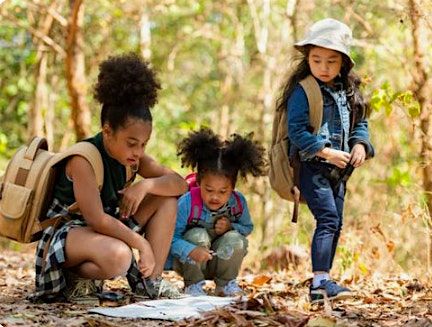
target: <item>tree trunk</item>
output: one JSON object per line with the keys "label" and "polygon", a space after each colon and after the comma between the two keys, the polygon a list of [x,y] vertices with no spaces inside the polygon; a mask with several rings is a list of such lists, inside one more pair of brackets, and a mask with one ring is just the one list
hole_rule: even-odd
{"label": "tree trunk", "polygon": [[217,127],[218,134],[224,138],[228,137],[230,133],[231,119],[232,119],[231,114],[230,105],[231,107],[231,95],[233,91],[233,79],[231,75],[227,74],[222,85],[221,91],[223,98],[223,102],[220,109],[218,124],[220,125]]}
{"label": "tree trunk", "polygon": [[84,47],[84,41],[82,33],[82,27],[84,15],[84,6],[81,0],[70,0],[71,15],[69,19],[67,28],[66,51],[66,76],[68,89],[71,101],[71,115],[77,141],[90,136],[91,118],[89,109],[85,99],[86,93],[85,60],[83,49]]}
{"label": "tree trunk", "polygon": [[[268,41],[270,20],[269,20],[271,5],[269,0],[262,1],[262,11],[261,20],[256,5],[255,0],[247,0],[248,5],[254,28],[255,41],[259,55],[262,72],[262,87],[256,100],[257,104],[257,109],[258,119],[256,131],[256,135],[262,143],[269,139],[268,133],[272,132],[267,128],[268,124],[268,119],[272,114],[272,105],[273,101],[272,96],[273,91],[272,78],[273,73],[270,56],[268,54]],[[270,188],[267,179],[254,179],[254,188],[259,194],[261,200],[260,213],[262,219],[258,225],[261,232],[261,238],[260,247],[263,248],[272,240],[267,237],[268,229],[272,224],[269,224],[270,218],[274,224],[275,217],[270,215],[272,208]]]}
{"label": "tree trunk", "polygon": [[[49,93],[47,100],[47,104],[45,118],[45,124],[46,138],[48,142],[51,145],[51,149],[55,149],[54,138],[54,132],[55,110],[55,104],[58,99],[57,92],[53,91]],[[51,86],[53,89],[55,85],[58,85],[59,81],[58,75],[55,74],[51,76],[50,81]]]}
{"label": "tree trunk", "polygon": [[42,111],[47,105],[47,87],[46,83],[47,69],[47,53],[44,51],[42,51],[37,64],[36,73],[36,88],[35,90],[33,104],[30,109],[28,127],[28,133],[30,138],[34,136],[44,136],[43,123],[43,116]]}
{"label": "tree trunk", "polygon": [[142,56],[146,61],[150,61],[151,57],[151,40],[150,19],[147,5],[144,4],[142,8],[141,16],[140,21],[140,51]]}
{"label": "tree trunk", "polygon": [[408,0],[409,12],[411,22],[414,58],[413,81],[413,92],[420,105],[421,150],[420,154],[423,177],[423,187],[426,197],[429,214],[432,214],[432,123],[432,95],[430,91],[432,87],[432,80],[428,73],[426,61],[424,56],[425,48],[429,43],[431,32],[426,30],[426,22],[418,2],[414,0]]}
{"label": "tree trunk", "polygon": [[[48,107],[48,96],[46,80],[47,80],[47,63],[49,51],[41,37],[34,36],[34,42],[37,46],[36,60],[37,62],[35,74],[35,81],[36,83],[33,103],[30,109],[28,127],[28,133],[30,137],[37,136],[44,136],[44,124],[43,111]],[[48,12],[57,8],[57,4],[54,0],[48,7],[46,16],[39,20],[39,23],[35,30],[43,37],[48,38],[54,21],[53,16]],[[36,14],[43,16],[42,11]]]}

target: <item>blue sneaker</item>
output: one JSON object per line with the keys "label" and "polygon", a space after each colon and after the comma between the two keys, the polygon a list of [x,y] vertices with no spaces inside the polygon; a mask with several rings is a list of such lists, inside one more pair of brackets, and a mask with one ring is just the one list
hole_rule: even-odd
{"label": "blue sneaker", "polygon": [[215,293],[218,296],[225,296],[229,297],[242,296],[244,295],[244,291],[240,288],[236,280],[234,279],[228,282],[225,286],[216,286]]}
{"label": "blue sneaker", "polygon": [[205,285],[205,280],[203,280],[185,287],[185,288],[184,292],[189,295],[194,296],[202,296],[207,295],[203,288]]}
{"label": "blue sneaker", "polygon": [[323,303],[326,296],[330,300],[339,300],[347,298],[352,296],[351,290],[345,287],[338,285],[335,281],[331,280],[322,280],[319,287],[314,288],[311,284],[310,289],[310,299],[311,303]]}

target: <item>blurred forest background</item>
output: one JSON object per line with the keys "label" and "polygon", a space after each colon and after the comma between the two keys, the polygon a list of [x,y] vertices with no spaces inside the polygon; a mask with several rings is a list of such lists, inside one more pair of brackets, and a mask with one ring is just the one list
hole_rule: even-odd
{"label": "blurred forest background", "polygon": [[[74,142],[98,131],[100,109],[92,96],[92,87],[96,80],[99,63],[109,56],[131,51],[141,54],[156,70],[162,85],[159,101],[153,110],[154,131],[147,151],[163,163],[186,175],[176,156],[176,142],[193,129],[205,124],[224,136],[234,132],[252,132],[268,149],[275,101],[295,55],[291,44],[303,37],[305,29],[319,18],[332,17],[344,21],[353,29],[355,40],[353,55],[357,70],[364,82],[364,93],[371,102],[370,125],[371,137],[376,149],[376,157],[354,173],[349,183],[345,211],[345,223],[335,268],[337,274],[350,278],[363,278],[375,273],[398,274],[405,272],[417,276],[430,276],[432,260],[431,238],[432,180],[432,2],[428,0],[324,0],[320,1],[304,0],[92,0],[0,0],[0,175],[16,149],[34,135],[46,136],[53,151],[59,151]],[[289,253],[308,253],[315,221],[304,206],[297,224],[290,223],[291,204],[281,200],[271,191],[267,178],[241,182],[238,187],[246,194],[256,227],[250,241],[250,250],[243,267],[262,268],[271,262],[262,259],[276,249],[282,254],[276,261],[283,266]],[[24,249],[23,245],[1,240],[3,248]]]}

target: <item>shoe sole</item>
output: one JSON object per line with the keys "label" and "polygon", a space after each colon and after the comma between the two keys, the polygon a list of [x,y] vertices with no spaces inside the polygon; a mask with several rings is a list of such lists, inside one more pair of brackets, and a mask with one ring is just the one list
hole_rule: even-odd
{"label": "shoe sole", "polygon": [[332,297],[330,297],[326,296],[321,293],[317,293],[324,296],[324,298],[310,301],[313,304],[320,303],[324,303],[326,298],[330,301],[335,301],[342,300],[353,297],[353,296],[352,292],[341,292],[336,295]]}
{"label": "shoe sole", "polygon": [[72,299],[67,300],[71,303],[79,305],[99,305],[100,303],[99,299],[97,298],[95,299],[79,299],[81,300],[73,299]]}

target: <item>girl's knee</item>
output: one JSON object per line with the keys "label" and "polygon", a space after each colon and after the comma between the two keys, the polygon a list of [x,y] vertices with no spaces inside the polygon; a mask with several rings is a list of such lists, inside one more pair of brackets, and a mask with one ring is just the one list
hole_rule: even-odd
{"label": "girl's knee", "polygon": [[105,269],[109,271],[113,276],[117,276],[124,275],[128,270],[131,264],[132,260],[132,252],[128,245],[121,241],[117,241],[108,247],[107,251],[101,259],[103,260],[102,264]]}
{"label": "girl's knee", "polygon": [[248,245],[248,241],[247,241],[246,237],[245,237],[237,231],[233,230],[226,232],[223,236],[222,234],[220,242],[221,246],[229,244],[229,246],[233,248],[234,251],[239,250],[246,250]]}

